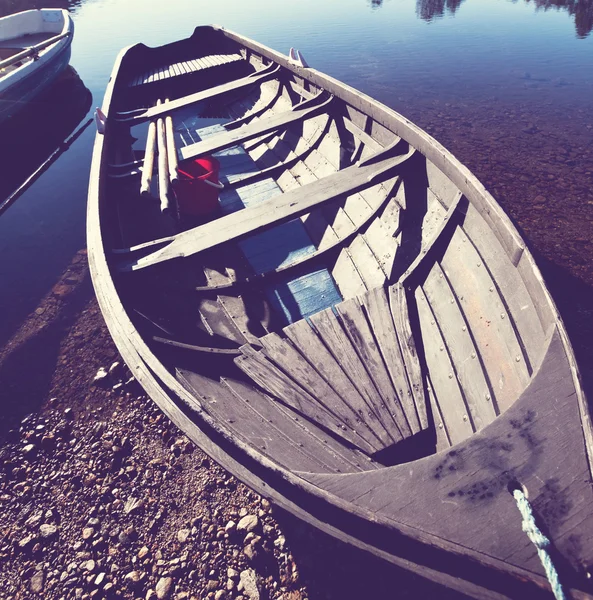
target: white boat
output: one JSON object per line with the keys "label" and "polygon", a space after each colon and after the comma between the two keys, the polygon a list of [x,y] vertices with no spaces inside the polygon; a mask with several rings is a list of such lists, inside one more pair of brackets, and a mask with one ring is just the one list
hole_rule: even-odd
{"label": "white boat", "polygon": [[38,9],[25,11],[0,18],[0,123],[5,122],[30,102],[33,98],[50,85],[69,63],[71,43],[74,29],[73,21],[66,10],[58,9]]}

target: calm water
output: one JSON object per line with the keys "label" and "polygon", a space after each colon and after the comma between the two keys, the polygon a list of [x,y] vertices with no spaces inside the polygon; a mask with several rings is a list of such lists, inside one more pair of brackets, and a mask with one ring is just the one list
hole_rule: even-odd
{"label": "calm water", "polygon": [[[54,138],[63,139],[88,117],[88,91],[93,94],[92,106],[99,105],[115,58],[121,47],[141,41],[151,46],[188,36],[196,24],[218,23],[286,53],[291,45],[299,48],[312,66],[354,86],[394,108],[433,134],[476,173],[525,232],[558,293],[563,316],[587,313],[593,303],[587,304],[593,279],[593,105],[593,1],[533,0],[312,0],[281,2],[269,0],[222,0],[208,2],[193,0],[144,1],[136,0],[85,0],[69,5],[76,25],[71,64],[80,77],[51,102],[37,111],[46,118],[23,123],[21,135],[0,133],[0,186],[8,180],[7,156],[13,156],[16,137],[21,152],[19,160],[23,165],[51,122]],[[8,341],[25,317],[32,312],[85,242],[84,222],[88,172],[95,125],[89,127],[32,187],[0,217],[0,347]],[[25,3],[0,0],[0,15],[26,8]],[[37,6],[54,5],[50,0]]]}

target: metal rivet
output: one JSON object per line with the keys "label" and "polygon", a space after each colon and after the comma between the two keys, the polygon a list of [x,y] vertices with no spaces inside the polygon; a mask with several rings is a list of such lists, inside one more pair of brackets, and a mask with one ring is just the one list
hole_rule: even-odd
{"label": "metal rivet", "polygon": [[520,360],[520,356],[516,356],[516,362],[520,362],[521,358]]}
{"label": "metal rivet", "polygon": [[494,291],[494,287],[491,286],[489,289],[490,292],[493,292]]}
{"label": "metal rivet", "polygon": [[439,275],[440,278],[443,278],[443,274],[441,272]]}
{"label": "metal rivet", "polygon": [[444,348],[441,344],[440,349],[441,352],[442,350],[443,352]]}
{"label": "metal rivet", "polygon": [[453,304],[454,304],[455,301],[454,298],[451,298],[450,303]]}
{"label": "metal rivet", "polygon": [[439,423],[439,428],[442,429],[443,429],[443,423]]}
{"label": "metal rivet", "polygon": [[465,325],[463,326],[462,327],[462,331],[466,331],[467,329]]}
{"label": "metal rivet", "polygon": [[474,352],[472,352],[471,355],[472,358],[476,358],[476,353]]}
{"label": "metal rivet", "polygon": [[481,262],[478,262],[477,265],[479,268],[481,266]]}
{"label": "metal rivet", "polygon": [[505,314],[503,313],[502,312],[500,316],[502,318],[500,319],[504,319],[505,318]]}
{"label": "metal rivet", "polygon": [[486,393],[485,396],[486,400],[489,401],[491,400],[491,397],[489,393]]}
{"label": "metal rivet", "polygon": [[435,325],[435,321],[433,319],[431,322],[432,325]]}
{"label": "metal rivet", "polygon": [[449,379],[452,379],[453,378],[453,374],[451,373],[449,373]]}
{"label": "metal rivet", "polygon": [[468,421],[468,417],[469,416],[465,415],[464,414],[463,419],[466,423]]}

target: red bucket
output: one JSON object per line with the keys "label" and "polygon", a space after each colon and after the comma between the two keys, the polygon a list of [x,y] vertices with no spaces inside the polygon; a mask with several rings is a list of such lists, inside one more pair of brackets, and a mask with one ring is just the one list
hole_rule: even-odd
{"label": "red bucket", "polygon": [[219,207],[218,197],[220,186],[218,179],[220,167],[219,161],[210,155],[196,159],[180,163],[178,169],[179,178],[175,190],[180,213],[197,216],[205,216],[214,213]]}

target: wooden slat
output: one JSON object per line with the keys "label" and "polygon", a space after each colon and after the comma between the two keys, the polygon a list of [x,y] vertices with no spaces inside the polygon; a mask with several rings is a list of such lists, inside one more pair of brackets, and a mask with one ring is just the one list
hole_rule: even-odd
{"label": "wooden slat", "polygon": [[406,415],[407,421],[412,433],[417,433],[421,428],[404,361],[389,305],[387,293],[384,287],[377,287],[364,294],[361,298],[366,311],[379,347],[397,393]]}
{"label": "wooden slat", "polygon": [[436,435],[436,451],[439,452],[448,448],[452,445],[451,441],[449,438],[439,404],[434,392],[432,384],[430,380],[430,376],[427,373],[427,384],[426,389],[431,409]]}
{"label": "wooden slat", "polygon": [[169,113],[174,110],[193,104],[207,100],[212,100],[217,97],[253,85],[260,84],[267,80],[275,78],[279,72],[279,67],[275,67],[251,74],[243,78],[239,79],[199,92],[177,99],[167,105],[167,107],[154,107],[142,112],[138,111],[120,112],[117,116],[117,120],[125,122],[140,123]]}
{"label": "wooden slat", "polygon": [[360,418],[374,433],[384,446],[392,443],[392,439],[387,432],[386,428],[371,409],[368,403],[352,380],[354,373],[346,373],[334,356],[323,343],[317,334],[306,320],[300,320],[284,328],[284,332],[288,338],[299,351],[301,355],[306,356],[310,362],[314,362],[316,370],[333,389],[352,409]]}
{"label": "wooden slat", "polygon": [[413,150],[405,155],[391,158],[366,166],[355,166],[298,189],[288,192],[270,200],[223,217],[194,229],[188,230],[172,237],[171,243],[164,248],[135,261],[120,265],[119,270],[136,270],[174,258],[192,255],[231,240],[236,239],[311,211],[314,207],[346,194],[353,188],[362,187],[396,169],[412,154]]}
{"label": "wooden slat", "polygon": [[405,289],[401,284],[397,283],[389,288],[389,297],[390,307],[406,370],[411,387],[421,428],[425,430],[428,426],[426,403],[423,380],[417,352],[411,326],[407,300]]}
{"label": "wooden slat", "polygon": [[340,438],[347,440],[358,447],[361,439],[352,429],[343,424],[343,422],[315,400],[310,394],[278,368],[260,352],[255,351],[250,345],[240,348],[244,355],[236,358],[233,362],[258,385],[269,393],[314,422],[331,431]]}
{"label": "wooden slat", "polygon": [[344,371],[348,373],[359,392],[366,401],[368,406],[386,429],[394,442],[400,441],[403,437],[384,401],[377,390],[372,380],[342,327],[338,321],[332,309],[330,308],[314,315],[310,319],[323,342],[341,366]]}
{"label": "wooden slat", "polygon": [[347,298],[354,297],[365,292],[367,288],[357,270],[347,249],[343,248],[340,252],[331,272],[343,298]]}
{"label": "wooden slat", "polygon": [[481,258],[462,230],[457,228],[442,260],[441,265],[453,290],[457,296],[489,378],[498,408],[502,412],[512,404],[521,394],[529,380],[529,374],[517,336],[494,282],[484,266]]}
{"label": "wooden slat", "polygon": [[238,297],[236,296],[218,295],[218,301],[231,321],[233,322],[244,338],[250,343],[255,344],[259,344],[259,338],[267,333],[265,326],[270,322],[267,314],[270,310],[269,306],[262,309],[257,316],[253,313],[258,311],[253,307],[261,307],[264,303],[264,299],[255,293],[251,293],[247,292],[247,303],[243,296]]}
{"label": "wooden slat", "polygon": [[355,265],[357,270],[364,282],[368,290],[374,287],[381,286],[385,283],[385,274],[382,269],[375,256],[362,236],[359,234],[354,239],[348,248],[352,260]]}
{"label": "wooden slat", "polygon": [[264,348],[264,354],[284,371],[322,405],[342,421],[347,428],[352,430],[360,436],[357,446],[371,453],[380,450],[383,446],[379,439],[353,409],[342,399],[336,393],[315,369],[315,357],[304,356],[287,340],[282,340],[277,334],[273,333],[263,337],[260,341]]}
{"label": "wooden slat", "polygon": [[292,124],[312,117],[327,108],[332,99],[332,97],[324,102],[302,108],[298,108],[252,122],[240,128],[224,132],[180,149],[180,157],[185,160],[211,154],[246,142],[273,131],[284,129]]}
{"label": "wooden slat", "polygon": [[357,298],[353,298],[337,305],[336,309],[339,315],[343,327],[372,380],[383,401],[383,405],[389,412],[403,438],[409,437],[413,433],[408,422],[403,406],[403,401],[401,401],[393,385],[372,331]]}
{"label": "wooden slat", "polygon": [[421,289],[417,288],[415,296],[417,303],[425,357],[428,369],[435,394],[441,403],[441,412],[449,439],[454,444],[458,443],[471,436],[474,432],[469,414],[449,356],[447,348],[436,323],[429,304]]}
{"label": "wooden slat", "polygon": [[449,285],[439,265],[435,263],[422,287],[425,295],[431,307],[436,321],[446,344],[475,429],[480,430],[497,416],[492,400],[492,391],[482,368],[481,359],[472,339],[466,322],[459,308],[458,300]]}
{"label": "wooden slat", "polygon": [[227,314],[217,299],[202,298],[199,302],[199,310],[201,318],[208,331],[212,334],[239,344],[243,344],[247,342],[247,338],[239,329],[236,324]]}
{"label": "wooden slat", "polygon": [[[288,407],[284,406],[272,398],[249,385],[233,379],[224,379],[223,383],[235,393],[238,399],[244,402],[263,419],[276,428],[278,437],[286,437],[295,446],[322,465],[323,470],[338,472],[364,471],[375,469],[379,466],[367,456],[354,448],[348,448],[319,428],[302,418]],[[274,459],[283,462],[289,458],[280,453],[274,453]]]}

